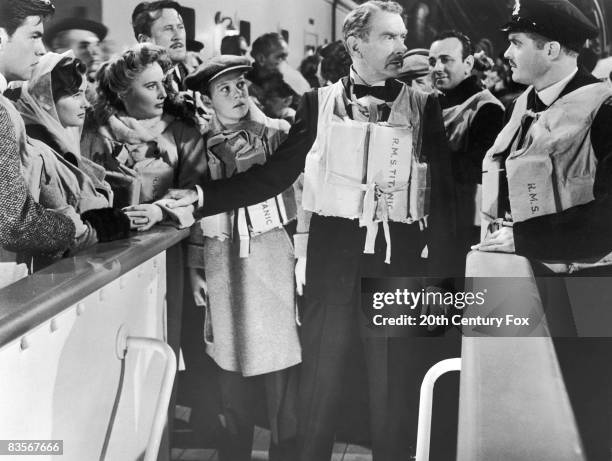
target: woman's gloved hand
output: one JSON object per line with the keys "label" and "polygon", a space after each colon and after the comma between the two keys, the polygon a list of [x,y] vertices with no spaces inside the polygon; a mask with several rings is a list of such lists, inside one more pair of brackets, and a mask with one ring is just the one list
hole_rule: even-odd
{"label": "woman's gloved hand", "polygon": [[89,210],[81,214],[81,219],[89,223],[96,231],[99,242],[106,242],[128,237],[130,232],[130,219],[123,211],[112,208],[102,208]]}

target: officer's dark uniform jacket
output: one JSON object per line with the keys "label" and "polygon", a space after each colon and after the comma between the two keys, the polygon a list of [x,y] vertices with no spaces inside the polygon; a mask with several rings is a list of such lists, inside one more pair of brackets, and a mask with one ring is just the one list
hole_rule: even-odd
{"label": "officer's dark uniform jacket", "polygon": [[[576,270],[575,262],[596,261],[612,251],[612,116],[612,98],[606,96],[610,90],[585,71],[579,70],[562,91],[559,97],[550,107],[566,102],[567,115],[556,109],[552,117],[545,117],[546,108],[531,89],[515,102],[516,116],[529,110],[539,114],[539,127],[531,128],[536,122],[532,122],[525,133],[520,133],[520,119],[508,147],[500,149],[497,141],[483,162],[485,168],[490,155],[498,151],[502,166],[516,168],[507,159],[519,145],[521,150],[536,145],[557,146],[550,149],[551,164],[555,165],[554,154],[564,154],[575,161],[560,160],[566,169],[565,173],[552,168],[548,177],[556,189],[557,211],[525,219],[520,218],[513,223],[515,253],[529,259],[536,275],[552,275],[551,269],[556,272]],[[572,333],[557,333],[551,329],[555,351],[580,435],[586,459],[597,461],[609,460],[610,451],[610,392],[612,377],[609,366],[611,355],[610,338],[572,337]],[[567,329],[568,325],[575,330],[573,316],[577,315],[586,318],[581,312],[585,307],[582,298],[569,300],[563,279],[546,277],[537,279],[549,324]],[[498,216],[503,217],[511,210],[506,171],[500,174]],[[594,267],[582,267],[575,275],[606,275],[611,273],[611,265]],[[553,136],[538,136],[538,130],[551,128]],[[532,150],[534,157],[544,153],[547,149]],[[485,184],[487,180],[483,176],[483,199],[487,194]],[[556,265],[541,265],[541,261],[554,262]],[[543,122],[551,120],[549,127]],[[500,138],[508,136],[502,131]],[[483,211],[488,211],[483,201]],[[519,203],[512,198],[518,208]]]}

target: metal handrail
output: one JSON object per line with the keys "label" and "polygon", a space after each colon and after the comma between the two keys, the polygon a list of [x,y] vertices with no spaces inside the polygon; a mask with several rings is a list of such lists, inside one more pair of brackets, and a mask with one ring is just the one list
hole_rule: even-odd
{"label": "metal handrail", "polygon": [[146,349],[151,351],[160,353],[165,359],[165,363],[161,387],[157,401],[152,425],[143,461],[156,461],[158,456],[159,449],[164,432],[173,385],[177,367],[176,357],[173,351],[167,343],[154,338],[136,337],[127,337],[126,344],[126,352],[132,349]]}
{"label": "metal handrail", "polygon": [[452,358],[440,361],[431,367],[426,374],[421,385],[419,406],[417,436],[416,455],[416,461],[428,461],[430,448],[431,434],[432,405],[433,403],[433,391],[435,383],[440,376],[448,372],[461,370],[461,358]]}

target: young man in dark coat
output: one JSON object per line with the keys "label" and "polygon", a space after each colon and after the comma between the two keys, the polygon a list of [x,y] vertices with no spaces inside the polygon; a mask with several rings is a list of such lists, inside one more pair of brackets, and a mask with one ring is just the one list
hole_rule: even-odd
{"label": "young man in dark coat", "polygon": [[45,52],[42,40],[43,32],[43,20],[54,13],[54,7],[50,1],[38,0],[17,1],[13,0],[0,0],[0,210],[0,245],[7,250],[31,255],[38,254],[57,256],[69,249],[75,238],[75,225],[69,217],[47,210],[36,202],[29,192],[21,174],[21,149],[25,149],[26,136],[24,123],[19,114],[10,101],[2,95],[6,89],[8,81],[29,79],[36,63]]}

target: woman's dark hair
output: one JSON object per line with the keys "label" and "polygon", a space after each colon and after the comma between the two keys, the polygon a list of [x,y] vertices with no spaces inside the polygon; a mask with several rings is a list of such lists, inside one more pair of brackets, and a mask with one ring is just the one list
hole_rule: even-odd
{"label": "woman's dark hair", "polygon": [[322,57],[321,66],[321,75],[324,79],[334,83],[343,77],[349,75],[350,67],[352,63],[352,60],[342,41],[338,40],[338,41],[330,43],[321,48],[320,53]]}
{"label": "woman's dark hair", "polygon": [[301,63],[299,69],[301,73],[308,82],[312,88],[316,88],[320,86],[317,76],[318,65],[321,60],[320,56],[316,55],[311,55],[304,58]]}
{"label": "woman's dark hair", "polygon": [[73,95],[77,93],[83,82],[87,68],[83,62],[77,58],[65,57],[60,60],[51,72],[51,80],[53,100],[55,104],[60,98]]}
{"label": "woman's dark hair", "polygon": [[279,97],[284,98],[288,97],[292,97],[296,94],[291,88],[284,80],[282,74],[279,72],[274,72],[268,77],[263,81],[261,87],[263,91],[264,99],[275,97]]}

